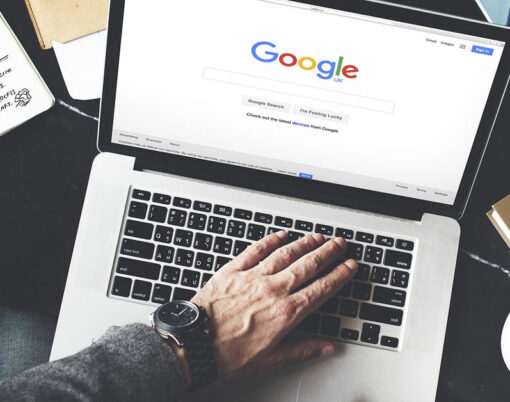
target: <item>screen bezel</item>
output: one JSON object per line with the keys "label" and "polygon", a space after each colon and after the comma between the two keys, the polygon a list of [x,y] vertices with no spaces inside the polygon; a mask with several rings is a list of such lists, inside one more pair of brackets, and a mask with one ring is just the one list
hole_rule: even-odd
{"label": "screen bezel", "polygon": [[98,137],[98,149],[102,152],[111,152],[136,157],[138,165],[143,162],[145,169],[159,170],[190,177],[326,203],[416,219],[420,219],[423,213],[432,213],[460,219],[464,211],[487,145],[508,84],[510,72],[510,29],[504,27],[476,21],[383,2],[359,1],[308,0],[299,2],[373,17],[377,17],[506,42],[504,50],[468,160],[454,204],[450,205],[421,200],[337,184],[306,179],[273,173],[159,152],[118,144],[112,142],[113,123],[125,0],[111,0],[108,29],[107,52]]}

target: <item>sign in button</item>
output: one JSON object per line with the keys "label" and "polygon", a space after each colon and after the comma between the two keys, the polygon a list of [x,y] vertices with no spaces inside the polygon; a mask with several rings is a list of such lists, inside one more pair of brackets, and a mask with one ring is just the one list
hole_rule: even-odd
{"label": "sign in button", "polygon": [[492,48],[484,47],[476,45],[473,45],[472,50],[472,52],[476,53],[481,54],[492,56],[494,51],[494,49]]}

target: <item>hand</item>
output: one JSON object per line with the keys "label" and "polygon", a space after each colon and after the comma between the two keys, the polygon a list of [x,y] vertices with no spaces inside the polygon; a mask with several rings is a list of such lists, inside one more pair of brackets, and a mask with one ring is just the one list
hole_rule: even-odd
{"label": "hand", "polygon": [[287,245],[287,234],[282,231],[268,236],[247,248],[243,253],[222,268],[191,301],[204,308],[211,320],[215,332],[214,347],[220,376],[233,377],[259,371],[264,371],[318,356],[328,356],[334,353],[334,344],[329,340],[317,338],[287,336],[302,320],[340,290],[345,284],[351,280],[357,269],[357,263],[351,259],[340,264],[339,260],[347,247],[344,238],[336,238],[326,242],[321,234],[310,235]]}

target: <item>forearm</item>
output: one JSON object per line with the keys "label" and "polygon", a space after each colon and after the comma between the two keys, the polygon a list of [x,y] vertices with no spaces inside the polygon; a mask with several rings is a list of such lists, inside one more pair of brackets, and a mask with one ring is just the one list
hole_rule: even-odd
{"label": "forearm", "polygon": [[136,324],[108,330],[106,334],[93,345],[70,357],[33,368],[15,377],[0,382],[0,400],[35,400],[42,401],[69,400],[113,400],[134,401],[151,400],[178,401],[183,394],[186,384],[180,364],[169,345],[150,328],[141,324]]}

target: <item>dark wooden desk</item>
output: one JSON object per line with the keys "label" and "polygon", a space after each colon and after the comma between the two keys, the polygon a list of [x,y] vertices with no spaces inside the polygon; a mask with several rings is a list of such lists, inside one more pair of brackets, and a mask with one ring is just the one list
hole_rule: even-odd
{"label": "dark wooden desk", "polygon": [[[0,305],[11,306],[56,315],[59,309],[92,160],[97,153],[95,145],[97,120],[72,112],[61,103],[73,105],[89,116],[98,116],[98,101],[81,102],[72,100],[68,95],[53,52],[40,49],[24,4],[21,0],[1,0],[0,8],[59,102],[53,109],[21,126],[0,139]],[[484,216],[491,204],[510,193],[510,161],[509,157],[510,96],[508,96],[497,124],[465,216],[461,222],[462,234],[438,394],[438,401],[501,401],[510,399],[510,373],[506,370],[500,352],[500,335],[504,321],[510,309],[510,277],[497,267],[510,267],[510,252]],[[478,19],[484,18],[473,0],[402,0],[398,2]]]}

